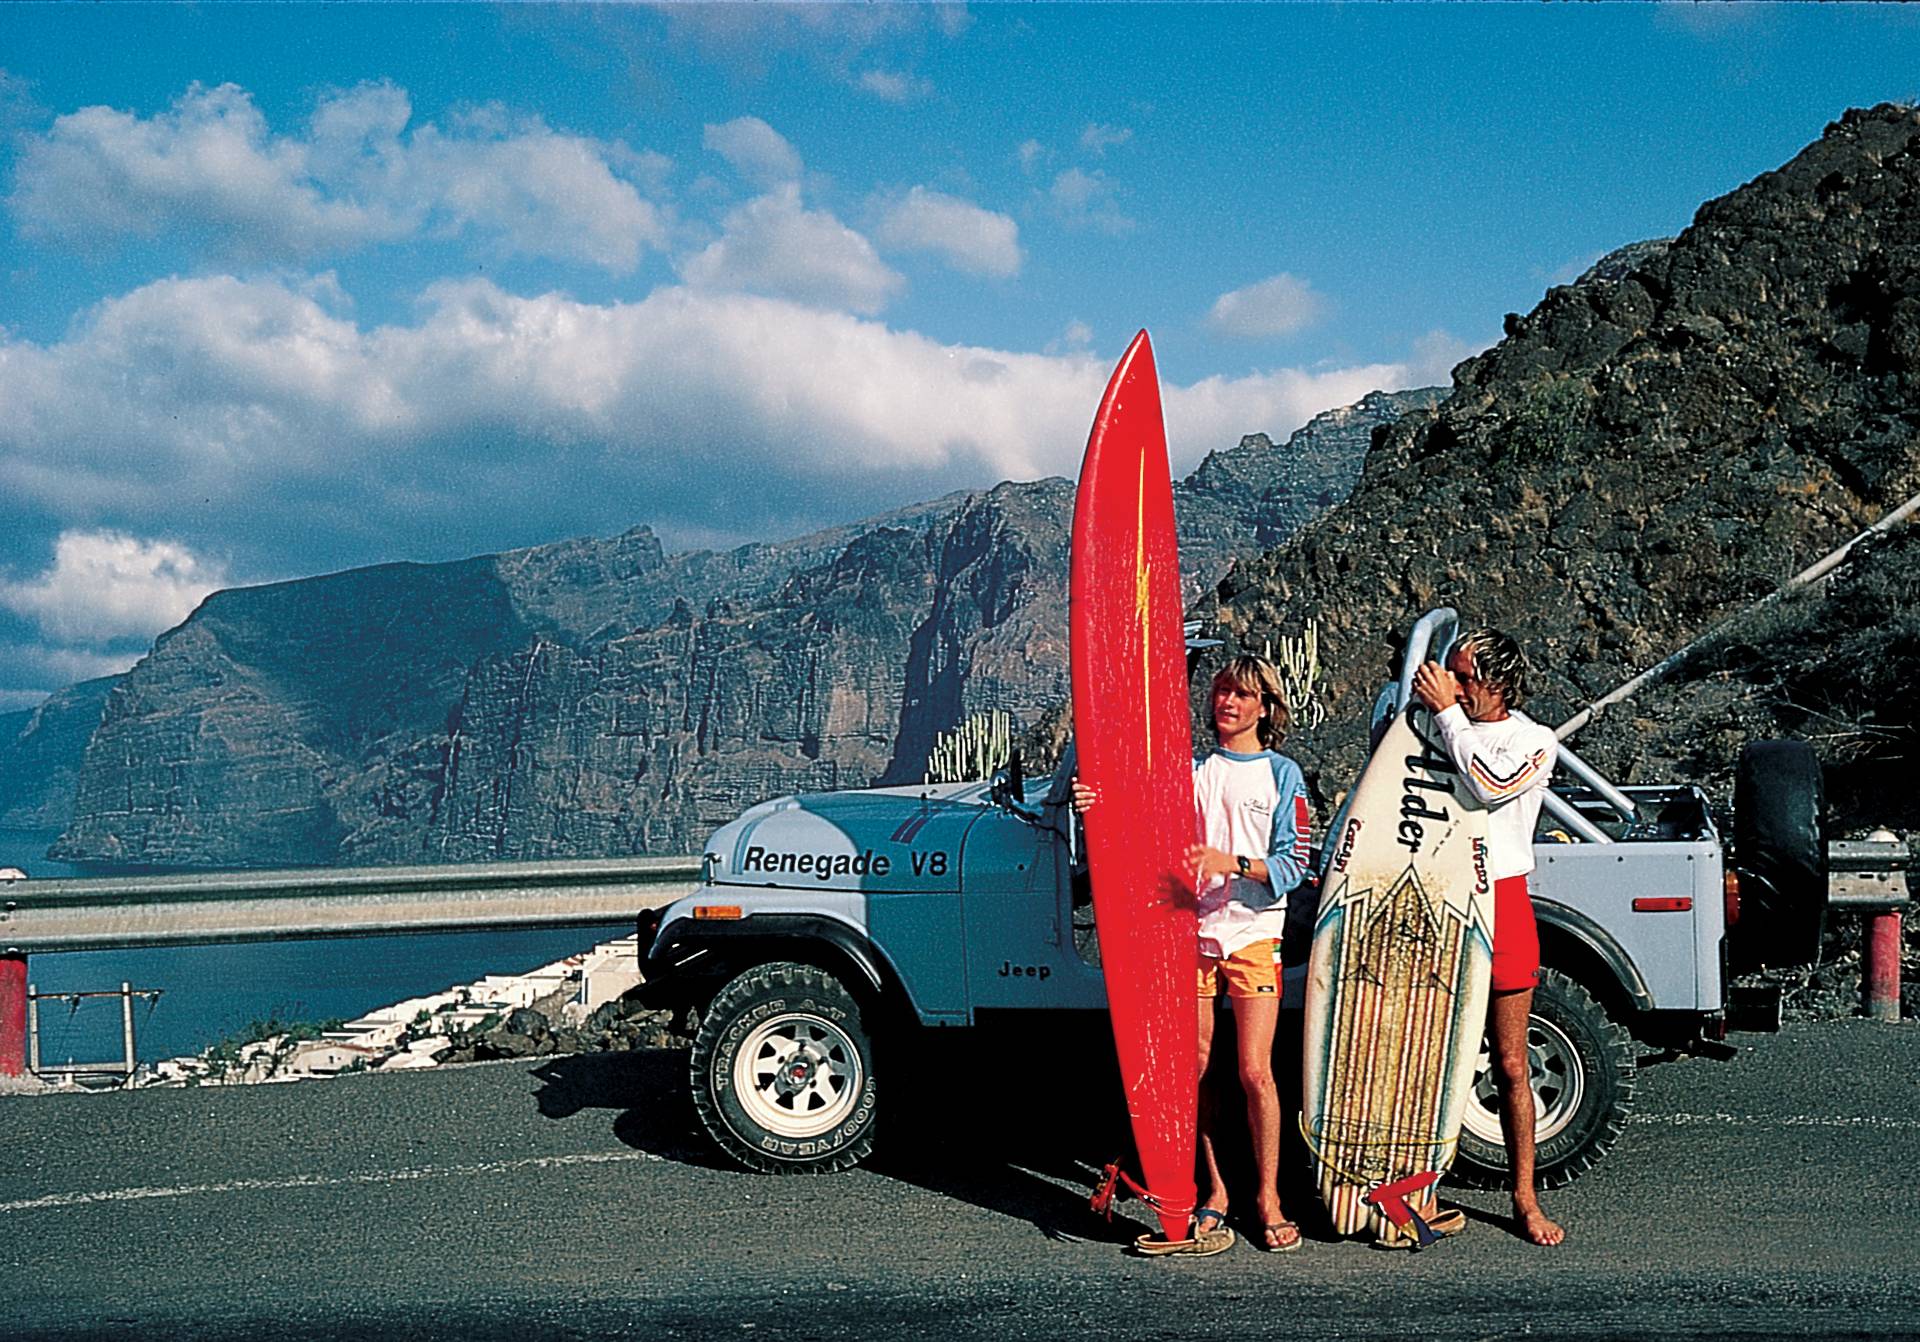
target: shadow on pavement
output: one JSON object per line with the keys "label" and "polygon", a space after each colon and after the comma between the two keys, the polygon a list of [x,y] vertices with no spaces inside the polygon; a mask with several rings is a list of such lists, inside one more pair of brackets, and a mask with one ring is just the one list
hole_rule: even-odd
{"label": "shadow on pavement", "polygon": [[[1140,1175],[1106,1017],[1089,1012],[1085,1021],[1049,1020],[1045,1029],[981,1027],[962,1031],[915,1031],[879,1041],[885,1100],[868,1171],[1031,1224],[1052,1239],[1123,1243],[1158,1225],[1145,1203],[1123,1195],[1110,1221],[1091,1212],[1087,1201],[1106,1164],[1117,1160],[1136,1179]],[[539,1083],[534,1099],[542,1116],[559,1122],[593,1110],[613,1111],[612,1133],[624,1146],[702,1169],[735,1169],[702,1134],[689,1097],[685,1049],[642,1049],[629,1052],[548,1056],[527,1073]],[[1252,1213],[1252,1164],[1233,1060],[1231,1021],[1223,1019],[1216,1041],[1213,1083],[1220,1095],[1218,1149],[1233,1204],[1232,1222],[1243,1235],[1259,1235]],[[1282,1196],[1287,1213],[1310,1239],[1334,1239],[1308,1176],[1307,1159],[1297,1127],[1299,1075],[1298,1041],[1283,1031],[1274,1059],[1283,1105]]]}
{"label": "shadow on pavement", "polygon": [[1088,1197],[1105,1163],[1121,1158],[1138,1177],[1109,1032],[1103,1015],[1086,1025],[1049,1021],[1045,1030],[987,1027],[947,1033],[921,1032],[896,1039],[888,1075],[887,1118],[867,1167],[878,1174],[1029,1223],[1055,1239],[1126,1242],[1143,1228],[1132,1219],[1146,1210],[1138,1201],[1119,1204],[1111,1223],[1088,1210]]}
{"label": "shadow on pavement", "polygon": [[[936,1193],[1030,1222],[1050,1237],[1123,1243],[1158,1224],[1146,1204],[1128,1196],[1117,1202],[1112,1223],[1090,1212],[1087,1201],[1105,1165],[1116,1160],[1136,1179],[1140,1175],[1107,1020],[1092,1014],[1085,1023],[1066,1026],[1050,1021],[1044,1031],[973,1031],[917,1036],[915,1059],[890,1071],[889,1121],[868,1169]],[[1217,1147],[1233,1205],[1232,1221],[1243,1234],[1259,1235],[1251,1197],[1253,1174],[1241,1095],[1234,1073],[1231,1022],[1223,1019],[1216,1044],[1213,1083],[1220,1092]],[[1309,1179],[1297,1126],[1299,1061],[1297,1039],[1279,1042],[1274,1060],[1283,1106],[1282,1198],[1288,1214],[1309,1238],[1333,1238]]]}
{"label": "shadow on pavement", "polygon": [[542,1085],[534,1097],[541,1116],[555,1120],[567,1119],[587,1110],[615,1110],[612,1132],[624,1145],[674,1162],[710,1169],[732,1169],[700,1135],[687,1088],[687,1057],[685,1049],[638,1049],[626,1052],[554,1055],[544,1059],[528,1073]]}

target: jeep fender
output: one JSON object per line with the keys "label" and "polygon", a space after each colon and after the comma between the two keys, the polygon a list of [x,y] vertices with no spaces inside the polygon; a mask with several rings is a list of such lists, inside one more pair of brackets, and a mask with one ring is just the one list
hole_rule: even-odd
{"label": "jeep fender", "polygon": [[[890,961],[861,931],[833,917],[815,914],[757,914],[737,920],[698,920],[679,917],[661,928],[642,967],[649,985],[657,985],[661,997],[671,996],[676,981],[684,983],[690,976],[710,977],[695,967],[709,957],[729,967],[727,977],[758,959],[796,959],[796,949],[807,944],[829,948],[825,966],[848,976],[848,988],[858,994],[879,997],[897,991],[912,1005],[912,995]],[[929,1019],[913,1004],[923,1023]]]}
{"label": "jeep fender", "polygon": [[[1537,921],[1543,930],[1550,928],[1569,937],[1605,969],[1636,1010],[1649,1011],[1654,1010],[1654,999],[1639,970],[1615,938],[1593,918],[1566,905],[1536,897],[1532,901]],[[1577,981],[1577,966],[1555,965]]]}

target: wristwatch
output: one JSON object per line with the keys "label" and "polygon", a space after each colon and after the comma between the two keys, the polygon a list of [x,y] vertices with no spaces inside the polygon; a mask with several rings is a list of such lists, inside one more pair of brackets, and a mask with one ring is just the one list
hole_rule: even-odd
{"label": "wristwatch", "polygon": [[1238,865],[1239,873],[1242,877],[1250,877],[1251,865],[1250,859],[1245,856],[1238,856],[1236,859]]}

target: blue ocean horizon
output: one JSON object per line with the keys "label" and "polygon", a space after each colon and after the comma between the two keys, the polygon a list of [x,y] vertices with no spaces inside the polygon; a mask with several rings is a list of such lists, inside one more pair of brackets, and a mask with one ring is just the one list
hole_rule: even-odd
{"label": "blue ocean horizon", "polygon": [[[630,923],[566,929],[438,933],[31,955],[27,973],[36,993],[114,991],[124,982],[162,993],[152,1004],[135,1001],[136,1052],[141,1062],[191,1054],[267,1020],[286,1022],[351,1019],[381,1007],[495,974],[519,974],[632,931]],[[40,1003],[41,1057],[46,1065],[116,1061],[122,1057],[121,1006],[117,997]],[[19,866],[33,879],[58,879],[107,873],[45,858],[56,832],[0,829],[0,867]]]}

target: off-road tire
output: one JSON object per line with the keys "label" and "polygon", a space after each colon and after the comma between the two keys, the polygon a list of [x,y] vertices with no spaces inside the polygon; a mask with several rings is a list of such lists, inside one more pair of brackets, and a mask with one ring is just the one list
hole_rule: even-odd
{"label": "off-road tire", "polygon": [[727,983],[704,1009],[690,1056],[690,1087],[695,1109],[706,1131],[729,1158],[752,1170],[770,1173],[821,1173],[849,1169],[870,1154],[874,1133],[875,1101],[873,1049],[859,1003],[832,974],[799,963],[775,962],[748,969]]}
{"label": "off-road tire", "polygon": [[[1546,969],[1532,999],[1529,1040],[1536,1108],[1536,1184],[1543,1189],[1566,1185],[1597,1164],[1620,1136],[1633,1103],[1638,1055],[1630,1036],[1581,985],[1557,970]],[[1498,1105],[1484,1045],[1454,1168],[1456,1181],[1474,1187],[1506,1187],[1510,1165],[1500,1132]]]}
{"label": "off-road tire", "polygon": [[1800,965],[1817,961],[1824,927],[1827,887],[1824,835],[1825,808],[1822,769],[1811,747],[1804,742],[1777,740],[1748,743],[1742,750],[1735,779],[1732,860],[1741,882],[1741,910],[1738,925],[1728,932],[1729,960],[1737,972],[1764,966]]}

